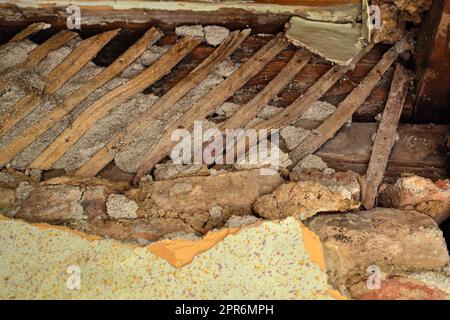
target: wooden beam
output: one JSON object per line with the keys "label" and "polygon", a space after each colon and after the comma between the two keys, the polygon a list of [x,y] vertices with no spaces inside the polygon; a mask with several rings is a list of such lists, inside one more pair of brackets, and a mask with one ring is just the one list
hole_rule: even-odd
{"label": "wooden beam", "polygon": [[[45,79],[46,85],[44,88],[44,93],[50,95],[54,94],[57,90],[90,61],[112,38],[116,36],[120,29],[115,30],[96,35],[80,42],[79,44]],[[0,137],[2,137],[18,123],[31,113],[42,99],[43,98],[34,93],[31,93],[20,99],[18,103],[13,108],[12,112],[7,114],[3,120],[0,129]]]}
{"label": "wooden beam", "polygon": [[440,1],[433,1],[431,8],[427,13],[419,35],[417,43],[418,45],[416,57],[416,62],[418,79],[417,88],[418,88],[413,117],[413,121],[419,123],[450,123],[450,20],[450,0],[442,0]]}
{"label": "wooden beam", "polygon": [[39,22],[31,24],[11,38],[8,42],[10,43],[13,42],[17,42],[21,41],[38,32],[42,30],[50,28],[51,26],[50,24],[43,22]]}
{"label": "wooden beam", "polygon": [[370,94],[372,90],[387,70],[397,58],[400,53],[410,49],[413,45],[412,40],[408,39],[403,39],[398,42],[385,53],[383,57],[364,79],[338,106],[335,112],[318,127],[313,133],[306,137],[301,144],[291,151],[289,155],[292,160],[294,165],[306,156],[313,153],[322,146],[325,142],[333,137],[336,133],[346,122]]}
{"label": "wooden beam", "polygon": [[315,102],[321,98],[336,82],[349,71],[353,69],[358,62],[373,48],[373,44],[370,44],[362,50],[354,59],[350,65],[346,66],[335,65],[320,78],[319,80],[309,87],[307,91],[284,110],[280,113],[272,118],[265,121],[255,126],[255,129],[266,129],[281,128],[294,122]]}
{"label": "wooden beam", "polygon": [[142,114],[125,129],[117,134],[101,149],[94,156],[78,169],[75,175],[82,176],[94,176],[110,162],[114,159],[116,149],[113,147],[125,136],[132,137],[139,134],[147,125],[170,109],[177,101],[197,85],[222,61],[237,49],[242,42],[250,33],[250,28],[242,31],[237,31],[231,32],[227,39],[210,55],[188,75],[180,81],[165,94],[154,103],[151,108]]}
{"label": "wooden beam", "polygon": [[367,171],[364,177],[365,182],[362,191],[362,203],[365,209],[371,209],[374,207],[379,187],[382,182],[390,154],[395,143],[397,128],[408,89],[410,80],[410,76],[406,70],[398,63],[395,70],[387,103],[383,112],[373,145],[370,159]]}
{"label": "wooden beam", "polygon": [[140,92],[170,72],[173,67],[203,41],[203,38],[191,37],[185,37],[169,50],[153,64],[133,79],[111,91],[96,101],[79,115],[70,126],[63,131],[31,164],[30,168],[48,169],[72,147],[84,134],[88,129],[111,110],[136,94]]}
{"label": "wooden beam", "polygon": [[[387,169],[385,175],[385,179],[395,179],[404,173],[416,174],[433,179],[445,179],[447,176],[445,169],[447,159],[446,150],[447,139],[450,129],[450,125],[432,125],[400,124],[397,129],[398,141],[394,146],[388,161]],[[315,154],[322,158],[328,165],[336,170],[341,171],[351,170],[362,175],[366,173],[371,154],[372,138],[377,130],[378,124],[374,123],[352,123],[350,126],[342,128],[336,135],[322,146]],[[308,128],[314,129],[314,126]]]}
{"label": "wooden beam", "polygon": [[230,76],[202,98],[184,114],[169,128],[164,132],[159,143],[155,146],[139,169],[133,183],[138,183],[141,177],[149,171],[163,158],[167,155],[172,147],[177,144],[170,140],[173,130],[180,128],[191,129],[195,121],[203,119],[216,107],[227,100],[231,96],[263,68],[265,64],[271,60],[286,47],[287,42],[281,33],[269,42]]}
{"label": "wooden beam", "polygon": [[49,53],[59,48],[77,36],[77,33],[70,31],[66,30],[62,30],[40,45],[29,53],[27,58],[24,62],[22,66],[25,67],[33,67],[40,63]]}
{"label": "wooden beam", "polygon": [[99,34],[82,41],[55,69],[51,71],[46,80],[47,84],[43,91],[47,94],[53,94],[64,84],[90,61],[94,58],[101,49],[113,38],[119,33],[120,29],[117,29]]}
{"label": "wooden beam", "polygon": [[80,103],[84,100],[93,92],[108,82],[138,58],[149,46],[159,39],[160,35],[159,31],[155,28],[151,28],[133,45],[129,48],[110,65],[94,77],[84,84],[67,98],[63,103],[57,106],[46,115],[6,145],[0,151],[0,168],[6,164],[48,130],[54,126],[61,119],[70,112]]}

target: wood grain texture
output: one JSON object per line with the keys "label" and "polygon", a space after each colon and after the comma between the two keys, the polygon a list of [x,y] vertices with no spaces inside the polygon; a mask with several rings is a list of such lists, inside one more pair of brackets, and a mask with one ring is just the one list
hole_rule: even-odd
{"label": "wood grain texture", "polygon": [[398,63],[396,67],[387,103],[383,112],[375,138],[367,171],[364,177],[365,184],[362,190],[362,203],[365,209],[371,209],[374,207],[379,187],[382,181],[392,149],[395,143],[396,137],[396,131],[410,81],[410,77],[406,70]]}
{"label": "wood grain texture", "polygon": [[43,22],[39,22],[31,24],[11,38],[8,42],[16,42],[21,41],[38,32],[42,30],[50,28],[51,26],[50,24]]}
{"label": "wood grain texture", "polygon": [[231,32],[221,45],[189,74],[179,82],[153,104],[152,107],[141,115],[124,130],[118,133],[101,149],[94,156],[78,169],[75,175],[80,176],[94,176],[110,162],[114,159],[115,151],[114,145],[122,140],[123,136],[132,137],[139,134],[149,123],[163,114],[181,98],[196,86],[222,61],[238,48],[239,46],[249,34],[251,30],[247,30]]}
{"label": "wood grain texture", "polygon": [[150,170],[163,158],[170,152],[170,149],[177,143],[171,142],[171,136],[174,129],[181,128],[188,129],[192,128],[194,121],[203,119],[219,105],[224,102],[240,88],[251,78],[255,75],[271,60],[286,47],[287,43],[281,33],[269,42],[229,77],[202,98],[183,115],[169,128],[164,133],[159,142],[152,150],[147,158],[138,170],[134,182],[138,183],[141,177],[145,175]]}
{"label": "wood grain texture", "polygon": [[[44,80],[46,84],[44,88],[44,94],[49,95],[53,94],[92,59],[119,31],[119,29],[103,33],[82,41],[78,45],[58,66],[56,66]],[[8,113],[2,120],[0,128],[0,138],[4,135],[18,123],[31,113],[43,98],[35,93],[31,93],[20,99],[18,103],[14,106],[12,112]]]}
{"label": "wood grain texture", "polygon": [[18,136],[0,150],[0,167],[2,167],[53,126],[66,115],[72,111],[75,107],[89,96],[93,92],[105,84],[121,72],[144,52],[148,46],[154,43],[160,36],[159,30],[151,28],[133,45],[129,48],[118,58],[110,65],[94,77],[84,84],[67,98],[62,104],[57,106],[37,122],[27,129],[19,136]]}
{"label": "wood grain texture", "polygon": [[345,66],[335,65],[324,74],[320,79],[307,89],[305,93],[279,114],[255,126],[255,129],[266,129],[281,128],[297,120],[310,106],[312,104],[318,100],[343,76],[349,71],[353,69],[358,62],[372,49],[373,45],[370,45],[365,48],[357,55],[349,66]]}
{"label": "wood grain texture", "polygon": [[27,59],[23,62],[23,67],[34,67],[44,59],[51,52],[59,48],[65,44],[69,41],[77,36],[77,33],[71,31],[65,30],[60,31],[45,42],[33,50],[29,53]]}
{"label": "wood grain texture", "polygon": [[409,39],[403,39],[395,44],[391,49],[383,55],[383,57],[364,79],[338,106],[335,112],[327,119],[311,134],[298,146],[289,154],[292,160],[294,165],[306,156],[313,153],[319,148],[328,140],[332,138],[366,99],[369,95],[382,76],[397,58],[399,54],[412,48],[413,42]]}
{"label": "wood grain texture", "polygon": [[170,72],[173,67],[199,44],[204,40],[201,38],[189,37],[185,37],[169,50],[153,64],[133,79],[111,91],[99,99],[81,113],[73,122],[70,127],[65,129],[30,165],[31,168],[48,169],[74,145],[84,134],[88,129],[111,110],[131,97],[142,91],[147,87]]}

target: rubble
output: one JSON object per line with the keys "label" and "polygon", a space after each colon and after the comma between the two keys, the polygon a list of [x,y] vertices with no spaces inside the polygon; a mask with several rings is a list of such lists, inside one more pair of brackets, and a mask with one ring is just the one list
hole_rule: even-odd
{"label": "rubble", "polygon": [[109,217],[116,219],[133,219],[137,218],[137,214],[138,206],[136,202],[130,199],[123,195],[117,194],[111,194],[108,198],[106,204],[107,213]]}
{"label": "rubble", "polygon": [[25,202],[23,202],[19,210],[15,216],[16,218],[25,219],[31,221],[56,221],[77,219],[81,219],[85,218],[83,208],[79,203],[83,194],[79,187],[59,185],[60,186],[45,186],[33,189],[29,194]]}
{"label": "rubble", "polygon": [[207,165],[202,165],[192,164],[188,165],[168,163],[156,164],[153,174],[155,181],[162,180],[172,179],[181,177],[198,176],[206,176],[210,175]]}
{"label": "rubble", "polygon": [[217,46],[222,43],[225,38],[229,35],[229,30],[226,28],[218,26],[205,26],[204,28],[204,32],[206,40],[207,43],[213,46]]}
{"label": "rubble", "polygon": [[334,169],[330,168],[328,168],[328,165],[318,156],[311,154],[302,159],[293,169],[292,172],[307,170],[318,170],[328,174],[334,173]]}
{"label": "rubble", "polygon": [[300,144],[305,137],[309,134],[309,130],[304,129],[299,127],[289,126],[285,126],[287,127],[283,127],[280,131],[280,137],[285,141],[288,151],[289,151],[293,150],[296,146]]}
{"label": "rubble", "polygon": [[227,221],[224,226],[226,228],[235,228],[250,225],[252,225],[262,221],[262,219],[260,219],[252,215],[248,215],[242,216],[232,215]]}
{"label": "rubble", "polygon": [[[216,175],[188,177],[157,181],[152,184],[141,189],[132,190],[127,193],[128,197],[135,200],[139,205],[138,216],[150,218],[174,218],[181,219],[193,227],[195,231],[204,232],[221,225],[232,215],[244,215],[253,213],[251,207],[257,197],[269,193],[284,181],[278,174],[267,176],[261,175],[259,170],[248,170],[246,171],[229,172]],[[215,218],[211,220],[211,211]],[[221,213],[219,218],[217,212]]]}
{"label": "rubble", "polygon": [[305,111],[301,116],[300,119],[304,120],[317,121],[323,121],[327,119],[331,114],[333,114],[336,109],[336,107],[331,104],[327,102],[319,101],[317,101],[312,104]]}
{"label": "rubble", "polygon": [[[307,176],[303,180],[297,175],[297,181],[288,182],[278,187],[270,194],[259,197],[253,205],[255,212],[261,216],[268,219],[278,219],[290,216],[303,220],[311,217],[320,212],[330,212],[339,211],[343,212],[359,208],[360,203],[359,198],[360,192],[358,183],[355,177],[345,173],[338,173],[329,178],[322,176],[317,176],[312,178]],[[348,180],[339,177],[345,176]]]}
{"label": "rubble", "polygon": [[400,177],[394,184],[384,185],[381,186],[378,200],[379,206],[396,208],[401,209],[413,209],[428,215],[440,223],[450,217],[450,180],[439,180],[435,182],[431,180],[417,176]]}
{"label": "rubble", "polygon": [[397,271],[407,272],[432,270],[442,268],[449,262],[449,256],[444,239],[435,221],[428,216],[415,211],[405,211],[394,209],[377,208],[372,210],[343,214],[323,214],[314,217],[305,224],[320,237],[324,247],[326,268],[330,276],[330,280],[336,285],[344,284],[347,280],[354,283],[357,279],[366,275],[366,268],[372,265],[378,266],[380,270],[388,274]]}
{"label": "rubble", "polygon": [[186,37],[184,36],[199,37],[204,37],[204,31],[203,26],[199,25],[193,25],[187,26],[189,25],[185,25],[177,27],[176,26],[175,31],[176,35],[182,37],[180,36]]}

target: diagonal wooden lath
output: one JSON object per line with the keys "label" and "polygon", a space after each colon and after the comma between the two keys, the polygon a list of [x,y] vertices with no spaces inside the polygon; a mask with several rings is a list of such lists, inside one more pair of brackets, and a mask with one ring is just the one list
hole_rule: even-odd
{"label": "diagonal wooden lath", "polygon": [[163,114],[181,98],[196,86],[222,61],[237,49],[242,42],[249,34],[251,30],[245,30],[231,32],[230,34],[215,51],[200,64],[189,74],[179,82],[153,104],[150,109],[143,113],[124,130],[118,133],[101,149],[89,160],[76,171],[75,175],[80,176],[94,176],[110,162],[114,159],[116,149],[114,147],[126,134],[129,138],[137,135],[144,130],[149,123]]}
{"label": "diagonal wooden lath", "polygon": [[50,24],[42,22],[38,22],[30,25],[18,33],[9,40],[8,43],[21,41],[38,32],[42,30],[50,28],[51,26]]}
{"label": "diagonal wooden lath", "polygon": [[[65,83],[88,63],[112,38],[116,36],[120,29],[116,29],[116,30],[105,32],[82,41],[48,76],[45,80],[46,84],[44,88],[44,93],[48,95],[52,95]],[[34,109],[43,98],[39,95],[34,93],[30,93],[19,100],[19,101],[13,108],[12,112],[7,114],[3,120],[0,129],[0,137],[4,136],[11,129],[19,122],[32,112]]]}
{"label": "diagonal wooden lath", "polygon": [[179,62],[205,39],[197,37],[184,37],[153,64],[133,79],[111,91],[96,101],[79,115],[73,122],[70,127],[65,129],[31,164],[31,168],[48,169],[60,158],[99,120],[103,117],[111,110],[154,83],[170,72],[173,67]]}
{"label": "diagonal wooden lath", "polygon": [[304,139],[301,144],[291,151],[289,155],[293,162],[295,164],[309,154],[313,153],[323,145],[327,141],[335,135],[337,131],[341,128],[352,115],[367,98],[382,76],[397,58],[399,54],[412,48],[413,45],[411,39],[406,38],[399,41],[386,52],[380,60],[363,80],[337,107],[336,111],[327,119],[311,134]]}
{"label": "diagonal wooden lath", "polygon": [[283,38],[283,34],[279,33],[275,38],[270,41],[229,77],[202,98],[192,107],[171,125],[163,134],[159,142],[153,149],[138,170],[133,183],[138,183],[140,179],[148,172],[162,159],[169,153],[171,148],[176,144],[171,139],[172,131],[178,128],[191,129],[195,120],[203,119],[219,105],[224,102],[230,97],[254,76],[272,59],[287,46],[287,40]]}
{"label": "diagonal wooden lath", "polygon": [[11,141],[0,150],[0,168],[10,161],[17,155],[53,126],[93,92],[104,85],[121,72],[141,55],[145,51],[147,47],[155,42],[160,38],[161,34],[156,28],[151,28],[134,44],[129,48],[110,65],[97,75],[84,84],[67,98],[63,103],[57,106],[37,122],[25,130],[22,134]]}

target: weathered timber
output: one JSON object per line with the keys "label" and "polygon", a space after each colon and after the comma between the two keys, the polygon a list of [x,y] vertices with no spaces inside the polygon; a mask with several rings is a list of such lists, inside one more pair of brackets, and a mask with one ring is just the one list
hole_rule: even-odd
{"label": "weathered timber", "polygon": [[[49,95],[53,94],[65,83],[91,60],[119,31],[118,29],[112,31],[106,32],[92,37],[83,41],[57,66],[51,72],[45,79],[46,85],[44,88],[44,92]],[[4,135],[10,130],[19,122],[32,112],[37,105],[43,98],[34,93],[30,93],[21,99],[19,101],[10,113],[3,119],[0,131],[0,137]]]}
{"label": "weathered timber", "polygon": [[195,120],[200,120],[206,117],[215,107],[224,102],[234,93],[245,84],[248,80],[259,72],[267,62],[274,58],[287,45],[287,41],[282,36],[282,34],[278,34],[275,38],[270,41],[261,49],[229,77],[206,95],[201,98],[193,107],[182,116],[169,128],[165,132],[159,142],[150,153],[146,160],[140,167],[134,181],[136,183],[151,169],[163,158],[167,155],[174,144],[170,139],[173,129],[180,128],[190,129],[193,125]]}
{"label": "weathered timber", "polygon": [[412,41],[409,39],[403,39],[395,44],[391,49],[383,55],[383,57],[360,84],[339,104],[336,111],[326,120],[298,146],[294,150],[290,152],[290,157],[295,164],[309,154],[313,153],[328,140],[333,137],[336,133],[346,122],[370,94],[372,90],[381,78],[383,74],[392,64],[397,58],[399,54],[412,48]]}
{"label": "weathered timber", "polygon": [[186,37],[181,40],[161,57],[153,64],[133,79],[113,90],[99,99],[81,113],[73,122],[70,127],[65,129],[31,164],[32,168],[48,169],[74,145],[88,129],[111,110],[131,97],[142,91],[147,87],[170,72],[173,67],[195,47],[203,41],[203,38],[191,37]]}
{"label": "weathered timber", "polygon": [[172,105],[197,85],[222,61],[237,49],[237,48],[248,35],[251,31],[248,29],[246,30],[232,32],[224,42],[210,55],[188,75],[159,99],[155,103],[149,110],[145,112],[137,119],[133,122],[124,130],[118,133],[101,149],[89,160],[83,166],[79,168],[75,174],[79,176],[94,176],[110,162],[114,159],[116,149],[114,148],[115,144],[122,140],[125,135],[131,137],[140,133],[146,127],[144,126],[166,112]]}
{"label": "weathered timber", "polygon": [[105,84],[121,72],[141,55],[149,45],[155,42],[161,36],[157,29],[153,28],[145,33],[140,39],[110,65],[97,75],[84,84],[67,98],[64,102],[53,109],[38,122],[28,128],[19,136],[15,137],[11,142],[4,146],[0,153],[0,167],[3,166],[14,158],[18,154],[53,126],[93,92]]}
{"label": "weathered timber", "polygon": [[398,63],[396,67],[387,103],[383,112],[375,138],[367,171],[364,177],[365,182],[362,191],[362,204],[367,209],[373,209],[378,192],[378,188],[382,182],[383,177],[387,166],[388,160],[396,139],[396,131],[409,85],[410,77],[406,70]]}

